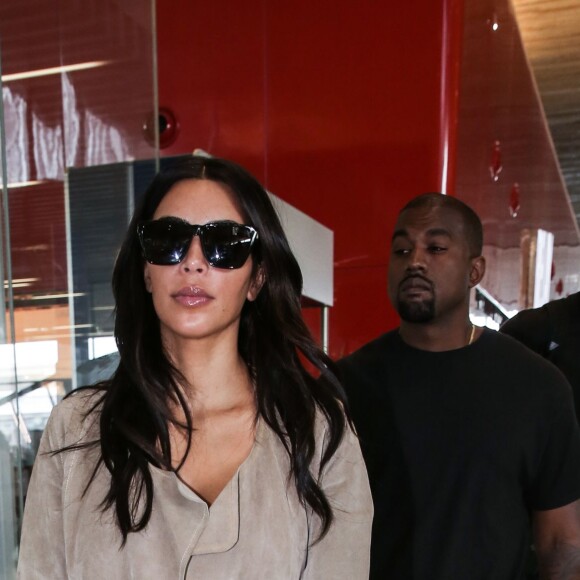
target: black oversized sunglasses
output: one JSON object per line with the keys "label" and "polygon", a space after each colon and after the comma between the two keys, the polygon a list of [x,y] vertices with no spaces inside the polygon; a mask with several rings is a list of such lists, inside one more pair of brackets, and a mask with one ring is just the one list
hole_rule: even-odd
{"label": "black oversized sunglasses", "polygon": [[156,220],[146,222],[139,224],[137,230],[144,257],[149,263],[157,265],[174,265],[179,263],[185,258],[194,236],[199,236],[204,257],[212,267],[224,269],[237,269],[244,265],[250,254],[252,246],[258,237],[256,230],[252,227],[231,221],[220,221],[212,222],[202,225],[193,225],[184,220],[174,217],[167,217]]}

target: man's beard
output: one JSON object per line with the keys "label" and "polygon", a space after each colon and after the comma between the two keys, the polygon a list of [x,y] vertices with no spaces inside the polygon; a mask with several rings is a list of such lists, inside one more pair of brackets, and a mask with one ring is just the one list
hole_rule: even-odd
{"label": "man's beard", "polygon": [[397,311],[401,319],[406,322],[415,323],[423,323],[430,322],[435,316],[435,300],[433,296],[432,298],[419,302],[407,302],[399,299],[397,303]]}

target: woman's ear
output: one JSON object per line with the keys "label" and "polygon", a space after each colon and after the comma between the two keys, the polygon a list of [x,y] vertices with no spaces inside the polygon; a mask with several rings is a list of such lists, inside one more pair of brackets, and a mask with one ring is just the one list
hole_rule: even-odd
{"label": "woman's ear", "polygon": [[149,271],[148,264],[146,263],[144,267],[144,282],[147,292],[151,293],[152,292],[152,288],[150,272]]}
{"label": "woman's ear", "polygon": [[265,275],[264,270],[262,266],[258,266],[258,267],[252,278],[248,291],[247,296],[247,300],[254,301],[257,297],[259,293],[265,282]]}

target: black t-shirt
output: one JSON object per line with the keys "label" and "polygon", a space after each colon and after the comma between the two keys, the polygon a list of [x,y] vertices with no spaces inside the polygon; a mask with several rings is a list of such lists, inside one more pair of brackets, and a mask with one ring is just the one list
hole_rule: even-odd
{"label": "black t-shirt", "polygon": [[522,311],[502,325],[501,331],[515,338],[557,366],[564,374],[572,386],[577,417],[580,421],[580,292],[559,300],[553,301],[539,308]]}
{"label": "black t-shirt", "polygon": [[375,508],[371,554],[371,578],[435,580],[522,579],[530,541],[530,510],[544,510],[564,506],[580,497],[580,436],[574,415],[570,388],[559,370],[511,338],[486,329],[472,345],[456,350],[436,353],[418,350],[404,344],[396,330],[384,335],[338,363],[369,473]]}

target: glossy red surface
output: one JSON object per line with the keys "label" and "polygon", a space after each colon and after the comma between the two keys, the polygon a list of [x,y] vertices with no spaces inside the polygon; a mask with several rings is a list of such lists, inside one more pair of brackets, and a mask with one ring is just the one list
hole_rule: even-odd
{"label": "glossy red surface", "polygon": [[[517,289],[520,283],[520,239],[523,230],[541,228],[554,234],[554,260],[557,270],[567,280],[566,293],[578,290],[578,262],[568,258],[579,242],[578,227],[560,171],[542,106],[523,46],[511,4],[508,0],[470,0],[465,3],[464,42],[462,54],[456,183],[456,195],[471,205],[480,215],[484,224],[485,241],[489,255],[487,272],[482,285],[493,289],[494,298],[509,309],[520,307]],[[552,300],[559,297],[552,281]]]}
{"label": "glossy red surface", "polygon": [[238,3],[221,0],[202,3],[182,0],[169,3],[157,3],[157,28],[159,95],[160,106],[171,109],[179,120],[180,131],[175,142],[162,151],[163,155],[184,154],[200,148],[214,154],[234,159],[243,164],[261,180],[265,179],[266,139],[264,125],[266,101],[264,71],[265,63],[263,9],[261,0],[250,0]]}
{"label": "glossy red surface", "polygon": [[[410,198],[423,191],[441,188],[441,145],[444,135],[440,124],[453,122],[454,105],[441,114],[441,100],[450,91],[454,93],[453,74],[442,84],[443,61],[455,50],[454,41],[445,50],[442,43],[444,12],[442,3],[422,0],[418,19],[416,4],[364,1],[354,6],[350,2],[320,3],[300,1],[289,4],[253,1],[237,5],[224,0],[208,3],[158,3],[159,102],[179,115],[181,130],[176,142],[162,154],[185,153],[199,146],[214,155],[229,157],[247,166],[271,191],[335,231],[335,304],[330,313],[330,343],[332,356],[343,355],[398,323],[387,302],[385,280],[390,233],[398,210]],[[456,12],[447,24],[456,27]]]}
{"label": "glossy red surface", "polygon": [[[141,128],[147,115],[153,111],[153,56],[151,30],[151,16],[147,0],[137,0],[122,6],[115,0],[90,0],[80,3],[73,0],[10,0],[0,3],[0,34],[2,38],[2,75],[77,64],[101,62],[102,66],[61,74],[4,82],[4,89],[21,96],[26,102],[30,117],[35,116],[45,126],[61,130],[66,138],[60,142],[45,143],[46,147],[60,145],[64,159],[50,161],[55,165],[61,164],[78,167],[134,158],[150,158],[156,152],[143,138]],[[103,143],[102,134],[108,134],[112,143]],[[31,141],[38,137],[29,127]],[[108,149],[117,149],[113,155]]]}
{"label": "glossy red surface", "polygon": [[[51,181],[33,187],[17,188],[10,191],[10,229],[13,282],[18,285],[15,289],[15,293],[24,299],[27,294],[43,292],[52,293],[67,289],[65,213],[63,183],[56,181]],[[37,306],[43,306],[42,301],[37,301]],[[25,285],[20,286],[22,280],[26,280]]]}
{"label": "glossy red surface", "polygon": [[[466,3],[465,39],[463,56],[459,122],[458,183],[457,195],[473,205],[485,222],[488,243],[504,247],[519,246],[520,230],[526,227],[539,227],[555,233],[555,244],[579,244],[578,233],[553,148],[540,99],[528,64],[511,4],[506,0],[481,0]],[[516,219],[510,219],[509,205],[514,182],[518,184],[520,207]],[[495,160],[494,144],[497,140],[501,146],[501,169],[496,180],[492,179],[491,170]],[[492,30],[493,21],[499,25],[497,31]]]}
{"label": "glossy red surface", "polygon": [[[142,124],[154,109],[153,86],[152,14],[148,0],[120,3],[115,0],[87,0],[80,3],[75,0],[7,0],[0,3],[1,72],[3,76],[4,124],[6,143],[8,183],[42,182],[25,188],[10,188],[8,201],[12,240],[11,254],[14,278],[35,278],[30,286],[14,289],[17,300],[25,294],[61,294],[67,291],[67,269],[64,224],[65,199],[64,186],[66,168],[89,166],[154,157],[155,148],[143,138]],[[5,79],[7,75],[96,62],[105,63],[99,67],[19,79]]]}

